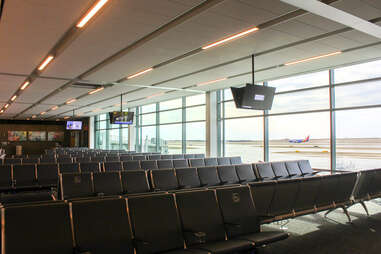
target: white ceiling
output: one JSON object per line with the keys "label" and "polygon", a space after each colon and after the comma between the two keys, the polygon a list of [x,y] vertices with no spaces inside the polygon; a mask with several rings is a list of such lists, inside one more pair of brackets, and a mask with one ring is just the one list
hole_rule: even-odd
{"label": "white ceiling", "polygon": [[[124,77],[175,58],[230,35],[264,23],[297,9],[278,0],[226,0],[208,9],[177,25],[107,64],[101,66],[88,75],[82,75],[114,54],[133,44],[141,38],[202,3],[204,0],[110,0],[101,11],[64,49],[41,74],[50,79],[37,77],[0,118],[11,118],[15,116],[22,119],[47,111],[55,105],[63,104],[68,100],[88,93],[90,89],[69,87],[49,97],[49,95],[73,79],[80,77],[98,83],[115,82]],[[257,32],[215,48],[209,49],[163,66],[141,76],[113,86],[47,113],[43,117],[61,117],[72,114],[72,110],[76,108],[76,113],[91,115],[118,109],[120,101],[120,94],[124,94],[123,101],[128,103],[124,107],[141,105],[156,101],[196,94],[188,91],[177,91],[147,99],[148,96],[160,93],[167,90],[148,88],[139,88],[138,85],[177,88],[189,87],[198,83],[245,73],[251,70],[251,60],[247,59],[228,64],[225,63],[256,53],[260,55],[256,58],[255,66],[257,70],[312,56],[343,50],[381,41],[373,36],[356,31],[335,34],[316,40],[278,50],[272,49],[341,29],[346,26],[312,14],[307,14],[279,24],[272,25]],[[61,1],[39,0],[7,0],[0,24],[0,57],[0,106],[4,105],[17,90],[23,82],[43,60],[50,51],[97,0],[69,0]],[[381,57],[381,45],[353,51],[329,58],[302,64],[261,71],[256,74],[256,81],[272,79]],[[331,5],[366,20],[381,17],[381,4],[379,0],[340,0]],[[241,75],[236,78],[200,87],[192,87],[201,91],[214,90],[251,81],[251,75]],[[261,54],[268,50],[272,51],[265,54]]]}

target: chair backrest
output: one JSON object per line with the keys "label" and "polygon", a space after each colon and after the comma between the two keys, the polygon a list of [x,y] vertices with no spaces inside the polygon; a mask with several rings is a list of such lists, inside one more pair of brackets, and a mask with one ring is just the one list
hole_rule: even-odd
{"label": "chair backrest", "polygon": [[135,237],[136,253],[169,253],[173,250],[180,249],[181,251],[184,247],[184,240],[182,234],[179,217],[177,211],[173,195],[169,194],[162,195],[155,195],[143,197],[128,198],[129,210]]}
{"label": "chair backrest", "polygon": [[176,175],[178,180],[179,186],[179,188],[183,189],[196,188],[201,186],[200,180],[196,168],[179,168],[177,169],[176,170]]}
{"label": "chair backrest", "polygon": [[145,160],[140,162],[141,168],[147,170],[158,169],[158,166],[156,160]]}
{"label": "chair backrest", "polygon": [[63,164],[59,164],[59,172],[62,173],[73,173],[81,171],[79,169],[79,163],[61,163]]}
{"label": "chair backrest", "polygon": [[194,154],[194,156],[193,154],[194,158],[205,158],[205,154]]}
{"label": "chair backrest", "polygon": [[76,160],[77,163],[86,163],[91,162],[91,157],[77,157]]}
{"label": "chair backrest", "polygon": [[197,168],[198,174],[200,179],[201,185],[202,186],[208,187],[217,186],[221,185],[222,183],[219,177],[218,178],[217,167],[199,167],[201,168]]}
{"label": "chair backrest", "polygon": [[80,163],[80,168],[81,172],[100,172],[100,163],[98,162],[82,162],[84,163]]}
{"label": "chair backrest", "polygon": [[58,165],[56,164],[38,164],[37,167],[38,184],[44,187],[53,186],[57,186],[58,184]]}
{"label": "chair backrest", "polygon": [[93,162],[104,162],[105,160],[105,156],[93,156],[95,157],[91,157],[90,161]]}
{"label": "chair backrest", "polygon": [[161,155],[159,154],[152,154],[154,155],[149,155],[147,156],[149,160],[160,160],[161,159]]}
{"label": "chair backrest", "polygon": [[164,191],[175,190],[179,189],[179,186],[177,178],[174,169],[163,169],[161,170],[151,170],[150,173],[152,186],[155,191]]}
{"label": "chair backrest", "polygon": [[55,203],[34,204],[13,206],[2,208],[5,223],[3,226],[3,247],[6,253],[26,253],[30,252],[37,253],[73,254],[73,241],[70,220],[69,205],[63,202],[53,202]]}
{"label": "chair backrest", "polygon": [[287,170],[289,174],[289,175],[294,176],[301,176],[302,174],[301,169],[300,171],[299,165],[297,161],[286,161],[285,163]]}
{"label": "chair backrest", "polygon": [[127,161],[132,160],[132,155],[121,155],[120,157],[120,161]]}
{"label": "chair backrest", "polygon": [[184,155],[182,154],[173,154],[172,157],[172,159],[184,159]]}
{"label": "chair backrest", "polygon": [[203,167],[205,166],[205,162],[204,159],[194,158],[195,159],[190,159],[188,160],[190,167]]}
{"label": "chair backrest", "polygon": [[314,171],[311,166],[309,160],[299,160],[298,163],[300,169],[303,174],[309,174],[314,172]]}
{"label": "chair backrest", "polygon": [[173,163],[173,161],[171,160],[164,160],[160,159],[162,160],[157,160],[157,165],[159,169],[170,169],[174,168]]}
{"label": "chair backrest", "polygon": [[325,176],[321,176],[321,183],[319,189],[319,193],[316,200],[316,205],[317,207],[326,206],[331,206],[335,200],[335,196],[334,194],[337,190],[338,185],[339,175],[323,175]]}
{"label": "chair backrest", "polygon": [[253,168],[251,164],[241,164],[239,165],[235,165],[235,169],[240,182],[241,183],[245,183],[257,181],[257,178],[254,172]]}
{"label": "chair backrest", "polygon": [[60,163],[73,163],[73,161],[71,157],[59,157],[58,159],[57,157],[57,162]]}
{"label": "chair backrest", "polygon": [[278,177],[289,177],[289,174],[287,170],[285,162],[272,162],[271,165],[273,171],[275,176]]}
{"label": "chair backrest", "polygon": [[121,171],[123,170],[122,163],[123,162],[117,161],[106,161],[108,162],[104,162],[103,165],[104,171]]}
{"label": "chair backrest", "polygon": [[375,170],[364,170],[360,172],[360,174],[358,182],[353,193],[354,195],[354,199],[357,200],[366,199],[368,198],[368,194],[370,194],[372,186],[373,186],[372,181],[373,183],[374,179]]}
{"label": "chair backrest", "polygon": [[186,159],[175,159],[177,160],[173,160],[173,164],[174,168],[185,168],[189,167],[188,162]]}
{"label": "chair backrest", "polygon": [[132,170],[130,171],[121,171],[121,178],[123,189],[123,193],[126,194],[133,194],[150,192],[150,188],[149,185],[146,171],[141,170],[137,170],[137,171]]}
{"label": "chair backrest", "polygon": [[254,202],[256,208],[258,213],[259,214],[263,216],[271,216],[270,213],[270,206],[274,196],[275,191],[276,183],[275,181],[268,181],[264,182],[261,182],[249,183],[250,188]]}
{"label": "chair backrest", "polygon": [[137,161],[136,160],[132,161],[123,161],[123,169],[127,171],[130,170],[137,170],[141,169],[140,162],[141,161]]}
{"label": "chair backrest", "polygon": [[230,158],[228,157],[221,157],[217,158],[218,165],[231,165]]}
{"label": "chair backrest", "polygon": [[146,156],[144,155],[134,155],[133,157],[132,155],[132,160],[138,160],[139,161],[146,160]]}
{"label": "chair backrest", "polygon": [[373,169],[372,172],[372,177],[368,190],[369,195],[372,196],[370,197],[371,199],[373,195],[374,196],[378,196],[380,194],[381,190],[381,169]]}
{"label": "chair backrest", "polygon": [[[205,242],[223,241],[225,238],[225,232],[223,220],[213,190],[205,190],[203,191],[196,191],[180,193],[176,193],[176,200],[180,216],[186,244],[189,246],[197,245],[204,241]],[[204,236],[200,239],[194,235],[198,232],[203,232]]]}
{"label": "chair backrest", "polygon": [[218,166],[217,158],[206,158],[204,159],[205,165],[206,166]]}
{"label": "chair backrest", "polygon": [[118,156],[106,156],[105,158],[105,162],[119,162],[120,161],[120,157]]}
{"label": "chair backrest", "polygon": [[123,192],[120,175],[119,171],[110,171],[106,172],[101,172],[93,173],[93,178],[94,190],[95,194],[99,196],[118,195],[122,194]]}
{"label": "chair backrest", "polygon": [[228,238],[232,238],[247,234],[260,232],[260,226],[259,221],[253,201],[251,197],[250,189],[246,186],[240,186],[242,187],[224,188],[220,188],[216,190],[218,201],[225,225],[226,230]]}
{"label": "chair backrest", "polygon": [[272,202],[271,201],[270,209],[269,213],[274,216],[286,214],[290,214],[292,211],[297,196],[299,185],[300,180],[296,179],[287,179],[289,180],[285,180],[279,181],[277,182],[275,191]]}
{"label": "chair backrest", "polygon": [[345,173],[339,174],[338,185],[335,194],[336,196],[334,202],[337,204],[350,202],[350,199],[357,180],[357,174],[356,172],[352,172],[350,173]]}
{"label": "chair backrest", "polygon": [[22,160],[21,158],[4,158],[3,163],[4,165],[17,164],[21,164]]}
{"label": "chair backrest", "polygon": [[39,159],[37,158],[23,158],[22,160],[22,164],[35,164],[39,163]]}
{"label": "chair backrest", "polygon": [[195,154],[184,154],[184,159],[191,159],[195,158]]}
{"label": "chair backrest", "polygon": [[273,171],[270,163],[257,163],[252,165],[256,167],[259,177],[265,180],[270,179],[276,178],[275,177],[275,175]]}
{"label": "chair backrest", "polygon": [[0,165],[0,190],[8,190],[12,188],[12,166],[10,165]]}
{"label": "chair backrest", "polygon": [[313,209],[315,205],[316,199],[319,194],[319,190],[321,181],[321,177],[306,177],[302,179],[301,179],[299,183],[299,189],[295,202],[293,206],[295,211],[300,211],[304,210]]}
{"label": "chair backrest", "polygon": [[162,154],[164,155],[160,155],[160,159],[168,160],[173,159],[173,155],[167,154]]}
{"label": "chair backrest", "polygon": [[94,196],[92,177],[91,179],[91,173],[87,172],[88,173],[64,173],[60,175],[61,198],[65,200],[68,199],[88,197]]}
{"label": "chair backrest", "polygon": [[235,165],[242,164],[242,160],[240,156],[233,156],[235,157],[230,157],[230,159],[231,165]]}
{"label": "chair backrest", "polygon": [[17,165],[13,165],[13,180],[16,188],[31,187],[37,185],[36,174],[36,168],[35,164],[31,164],[19,165],[15,164]]}
{"label": "chair backrest", "polygon": [[131,227],[127,212],[127,205],[125,199],[118,199],[114,198],[110,199],[106,198],[107,199],[89,200],[75,201],[71,203],[71,207],[73,220],[73,226],[76,245],[78,252],[101,253],[130,254],[134,253],[132,241]]}
{"label": "chair backrest", "polygon": [[231,165],[227,165],[223,166],[218,166],[217,169],[218,174],[222,184],[236,184],[240,183],[240,181],[237,175],[235,168],[235,166]]}

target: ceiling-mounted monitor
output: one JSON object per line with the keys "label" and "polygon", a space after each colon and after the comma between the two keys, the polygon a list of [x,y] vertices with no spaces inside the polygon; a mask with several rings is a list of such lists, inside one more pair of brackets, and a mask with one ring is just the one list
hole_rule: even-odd
{"label": "ceiling-mounted monitor", "polygon": [[66,124],[66,130],[81,130],[82,128],[82,121],[67,121]]}
{"label": "ceiling-mounted monitor", "polygon": [[109,112],[110,123],[113,124],[126,124],[128,125],[133,124],[134,112],[120,112],[116,111],[114,112]]}
{"label": "ceiling-mounted monitor", "polygon": [[275,88],[273,87],[264,86],[249,84],[244,87],[240,88],[231,87],[232,94],[237,108],[257,110],[270,110],[272,106],[273,101],[275,92]]}

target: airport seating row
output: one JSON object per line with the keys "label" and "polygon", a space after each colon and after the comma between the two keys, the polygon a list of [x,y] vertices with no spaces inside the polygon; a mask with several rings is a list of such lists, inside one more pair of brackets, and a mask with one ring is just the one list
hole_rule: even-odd
{"label": "airport seating row", "polygon": [[281,231],[261,231],[249,188],[244,187],[197,191],[172,194],[166,194],[120,198],[111,198],[62,202],[58,201],[36,204],[10,205],[2,208],[2,250],[2,254],[35,253],[54,253],[58,254],[87,253],[107,254],[111,253],[126,254],[130,253],[145,254],[157,253],[178,254],[239,253],[245,251],[253,251],[258,247],[288,238],[288,234]]}
{"label": "airport seating row", "polygon": [[53,155],[46,155],[39,157],[35,157],[5,158],[1,161],[3,165],[14,164],[26,164],[49,163],[62,163],[85,162],[94,162],[117,161],[140,160],[149,160],[172,159],[182,159],[201,158],[205,158],[205,154],[176,154],[172,155],[170,154],[162,155],[158,154],[152,155],[145,155],[141,154],[131,155],[124,154],[120,155],[116,154],[117,155],[100,156],[102,155],[90,156],[79,156],[75,157],[72,155],[59,155],[61,156]]}

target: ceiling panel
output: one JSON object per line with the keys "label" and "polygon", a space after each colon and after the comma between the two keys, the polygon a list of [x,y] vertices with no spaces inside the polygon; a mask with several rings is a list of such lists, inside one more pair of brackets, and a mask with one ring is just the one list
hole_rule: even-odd
{"label": "ceiling panel", "polygon": [[331,5],[339,9],[366,20],[372,19],[381,16],[381,10],[376,8],[371,5],[370,5],[363,1],[355,0],[347,0],[343,1],[337,1]]}
{"label": "ceiling panel", "polygon": [[0,45],[0,52],[1,58],[6,60],[0,61],[0,72],[28,74],[41,62],[48,52],[66,31],[86,10],[94,0],[67,0],[63,1],[29,0],[12,0],[6,1],[0,26],[0,38],[2,38]]}
{"label": "ceiling panel", "polygon": [[[63,91],[51,97],[44,101],[45,104],[58,105],[70,100],[71,99],[78,97],[78,96],[89,92],[92,89],[82,88],[78,88],[70,87],[63,90]],[[70,104],[70,106],[75,105],[82,105],[81,103],[81,99]]]}
{"label": "ceiling panel", "polygon": [[17,103],[12,103],[8,109],[7,108],[6,113],[11,114],[17,114],[32,105],[32,104],[23,103],[19,103],[15,102]]}
{"label": "ceiling panel", "polygon": [[[134,0],[115,0],[109,2],[107,7],[86,29],[55,61],[45,73],[52,76],[72,78],[76,77],[115,53],[121,49],[131,44],[169,21],[191,7],[166,0],[159,1],[155,0],[136,1]],[[199,3],[196,0],[194,4]]]}
{"label": "ceiling panel", "polygon": [[10,98],[22,83],[25,79],[26,78],[6,75],[0,75],[0,101],[5,102],[9,100]]}
{"label": "ceiling panel", "polygon": [[31,85],[21,94],[19,99],[23,102],[28,103],[35,103],[52,92],[57,89],[61,86],[66,83],[66,81],[50,79],[37,78],[35,81],[33,81]]}

